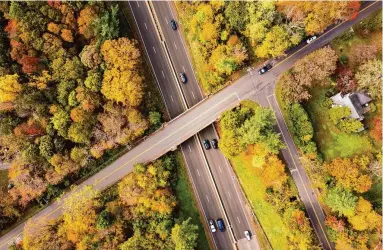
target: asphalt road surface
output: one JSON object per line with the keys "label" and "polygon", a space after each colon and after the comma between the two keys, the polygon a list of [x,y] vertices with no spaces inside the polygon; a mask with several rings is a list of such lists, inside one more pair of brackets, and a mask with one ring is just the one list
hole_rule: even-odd
{"label": "asphalt road surface", "polygon": [[[231,166],[219,150],[212,149],[208,150],[203,148],[208,164],[210,168],[221,198],[236,240],[245,239],[244,231],[249,230],[254,233],[251,226],[252,215],[245,207],[246,200],[240,191],[240,187]],[[188,78],[188,83],[180,83],[180,85],[188,107],[192,107],[203,99],[203,96],[195,76],[185,44],[179,30],[173,30],[170,25],[170,20],[178,20],[170,2],[166,1],[153,1],[151,6],[161,34],[161,38],[165,41],[167,51],[169,52],[173,66],[177,74],[183,71]],[[209,126],[200,132],[198,135],[200,143],[206,139],[210,141],[218,136],[213,126]],[[251,241],[253,249],[259,249],[259,245],[254,234],[253,240]],[[192,167],[189,171],[195,171]],[[145,42],[150,44],[151,40]]]}
{"label": "asphalt road surface", "polygon": [[[338,25],[322,35],[312,44],[299,47],[294,50],[284,59],[276,64],[270,72],[261,76],[257,75],[254,70],[229,86],[214,95],[207,98],[179,116],[166,124],[159,130],[143,140],[142,142],[116,161],[82,183],[78,188],[82,188],[85,185],[93,185],[97,189],[102,190],[118,181],[126,175],[131,172],[135,163],[140,163],[149,162],[156,159],[170,150],[176,145],[186,141],[195,134],[208,126],[218,118],[221,112],[238,104],[240,100],[252,98],[263,98],[261,102],[265,102],[264,98],[268,96],[273,94],[275,81],[280,74],[290,68],[300,58],[327,44],[331,40],[354,24],[366,17],[367,15],[381,7],[381,3],[368,3],[369,7],[362,10],[356,19]],[[297,167],[299,173],[298,178],[294,177],[294,181],[302,177],[301,185],[297,184],[300,194],[304,194],[302,198],[305,203],[307,212],[320,241],[325,249],[334,249],[334,247],[327,243],[327,238],[322,229],[324,224],[319,205],[315,195],[309,195],[313,193],[309,180],[303,177],[305,174],[302,168]],[[56,218],[62,215],[61,207],[64,200],[72,192],[68,192],[61,199],[38,213],[33,217],[39,217],[44,216],[50,218]],[[22,237],[22,231],[25,224],[21,224],[0,238],[0,249],[6,249],[9,244]],[[288,167],[291,169],[297,166],[297,157],[294,145],[288,142],[287,145],[290,151],[291,157],[294,163]],[[281,131],[286,142],[291,140],[287,131],[283,131],[283,119],[279,116],[278,121]],[[273,101],[269,96],[269,101],[271,106]],[[307,191],[308,195],[304,196]]]}
{"label": "asphalt road surface", "polygon": [[[162,72],[155,75],[163,95],[167,107],[178,107],[173,110],[168,108],[170,117],[173,118],[180,114],[179,110],[186,110],[187,108],[196,104],[203,99],[202,94],[195,79],[181,40],[178,33],[173,31],[170,27],[167,19],[167,23],[163,30],[168,32],[174,36],[170,39],[173,42],[171,47],[164,48],[157,33],[154,22],[149,12],[148,5],[142,2],[119,3],[123,6],[123,11],[128,15],[127,11],[131,11],[148,57],[155,72]],[[208,167],[204,159],[200,144],[199,138],[194,136],[181,145],[181,150],[185,160],[189,175],[206,223],[210,219],[216,219],[221,218],[225,219],[223,210],[220,204],[214,184],[209,174]],[[210,233],[216,249],[233,249],[233,244],[228,232]],[[187,84],[183,84],[177,81],[178,73],[182,71],[187,74],[188,80]],[[183,55],[184,63],[180,66],[174,62],[173,58],[179,59],[179,55]],[[172,61],[168,60],[165,54],[167,48],[171,53]],[[174,63],[177,72],[173,72],[170,63]],[[174,48],[180,48],[180,53],[176,56]],[[211,131],[213,126],[211,126],[206,130]],[[186,94],[186,99],[181,95]],[[178,98],[173,98],[176,93]],[[151,52],[150,48],[154,48]]]}

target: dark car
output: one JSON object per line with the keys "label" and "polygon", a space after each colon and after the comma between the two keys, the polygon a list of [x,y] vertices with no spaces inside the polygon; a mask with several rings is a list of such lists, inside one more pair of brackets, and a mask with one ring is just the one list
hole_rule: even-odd
{"label": "dark car", "polygon": [[218,220],[217,218],[217,224],[220,231],[223,232],[225,231],[225,227],[224,222],[220,217]]}
{"label": "dark car", "polygon": [[186,83],[187,81],[186,74],[182,72],[180,74],[180,78],[182,82],[182,83]]}
{"label": "dark car", "polygon": [[170,23],[173,30],[177,30],[177,24],[175,20],[171,20]]}
{"label": "dark car", "polygon": [[270,64],[266,64],[265,66],[258,70],[258,73],[261,75],[269,71],[272,67],[272,65]]}
{"label": "dark car", "polygon": [[218,147],[218,141],[216,139],[212,139],[214,140],[211,140],[211,144],[214,149],[217,149]]}
{"label": "dark car", "polygon": [[211,147],[209,140],[206,139],[206,141],[205,139],[203,143],[206,150],[209,150]]}

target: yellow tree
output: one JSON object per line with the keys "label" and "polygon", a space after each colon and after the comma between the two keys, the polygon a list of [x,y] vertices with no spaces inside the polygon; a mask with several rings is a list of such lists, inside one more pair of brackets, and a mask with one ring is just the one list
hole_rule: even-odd
{"label": "yellow tree", "polygon": [[[348,158],[335,158],[330,164],[325,164],[325,168],[331,176],[335,177],[337,184],[342,186],[347,189],[352,189],[356,191],[361,193],[365,192],[369,190],[372,184],[371,178],[367,174],[363,174],[363,170],[365,170],[367,165],[362,162],[369,159],[364,157],[359,157],[359,159],[355,158],[353,160]],[[365,160],[361,159],[364,158]]]}
{"label": "yellow tree", "polygon": [[272,155],[268,157],[267,158],[265,163],[263,166],[263,170],[261,174],[262,179],[266,186],[271,187],[278,189],[279,188],[286,182],[288,177],[287,176],[285,170],[285,166],[281,161],[276,155]]}
{"label": "yellow tree", "polygon": [[90,235],[95,232],[95,224],[97,216],[96,210],[100,205],[97,199],[100,193],[91,186],[86,186],[80,190],[74,192],[64,201],[63,210],[63,223],[59,229],[59,235],[63,235],[70,241],[76,244],[78,244],[82,241],[85,236]]}
{"label": "yellow tree", "polygon": [[24,249],[32,250],[51,249],[63,249],[61,250],[69,249],[73,249],[72,244],[61,237],[57,233],[57,227],[58,221],[51,220],[45,217],[40,217],[40,218],[28,220],[24,227],[23,236],[23,240],[22,244]]}
{"label": "yellow tree", "polygon": [[382,222],[382,217],[372,209],[372,206],[370,202],[360,197],[357,204],[356,211],[356,215],[350,218],[349,219],[349,220],[352,225],[354,229],[359,231],[380,229],[382,225],[381,220]]}
{"label": "yellow tree", "polygon": [[12,75],[8,75],[2,76],[0,78],[0,103],[5,102],[11,102],[15,100],[18,94],[22,89],[22,85],[18,83],[18,77],[20,77],[16,74]]}

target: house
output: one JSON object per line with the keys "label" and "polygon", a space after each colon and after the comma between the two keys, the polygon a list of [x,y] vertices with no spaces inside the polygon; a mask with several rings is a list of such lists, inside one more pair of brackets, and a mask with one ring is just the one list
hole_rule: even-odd
{"label": "house", "polygon": [[357,93],[351,93],[345,94],[339,93],[331,97],[331,99],[333,102],[333,107],[336,106],[344,106],[348,107],[351,111],[351,113],[350,117],[351,117],[360,121],[364,120],[364,114],[369,110],[368,103],[372,101],[372,99],[365,94],[360,92],[355,92]]}

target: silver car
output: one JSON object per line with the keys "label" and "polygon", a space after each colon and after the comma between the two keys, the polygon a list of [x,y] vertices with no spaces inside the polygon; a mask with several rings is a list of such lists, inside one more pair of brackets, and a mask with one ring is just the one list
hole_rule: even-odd
{"label": "silver car", "polygon": [[317,39],[317,35],[316,37],[315,35],[311,37],[306,40],[307,44],[309,44],[315,40]]}
{"label": "silver car", "polygon": [[211,230],[211,232],[215,233],[216,232],[216,228],[213,220],[211,218],[208,222],[209,226]]}
{"label": "silver car", "polygon": [[248,241],[249,240],[250,241],[251,240],[251,236],[249,231],[247,229],[244,233]]}

